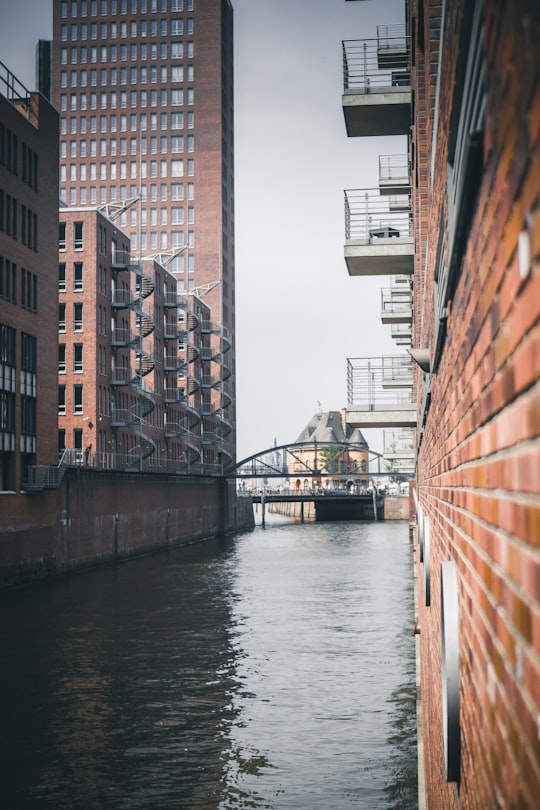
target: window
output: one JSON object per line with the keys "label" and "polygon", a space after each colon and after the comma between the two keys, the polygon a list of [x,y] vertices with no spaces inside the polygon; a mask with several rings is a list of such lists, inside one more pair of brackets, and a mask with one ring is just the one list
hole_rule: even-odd
{"label": "window", "polygon": [[439,234],[435,273],[435,347],[432,360],[433,370],[437,369],[445,338],[447,305],[453,296],[460,274],[470,228],[473,218],[483,173],[484,134],[486,110],[486,92],[485,85],[486,63],[482,32],[482,4],[480,0],[476,0],[466,5],[460,36],[459,51],[449,127],[447,181],[447,193],[448,207],[446,228],[443,210],[440,215]]}
{"label": "window", "polygon": [[58,288],[60,292],[64,292],[66,289],[66,263],[60,263],[59,265],[58,284]]}
{"label": "window", "polygon": [[170,55],[172,59],[183,59],[183,42],[171,42],[171,51]]}
{"label": "window", "polygon": [[62,373],[62,374],[66,372],[66,344],[60,343],[58,347],[59,351],[58,352],[58,373]]}
{"label": "window", "polygon": [[179,177],[183,176],[183,160],[171,160],[171,177]]}
{"label": "window", "polygon": [[175,130],[179,130],[183,129],[184,123],[183,112],[172,112],[171,115],[171,129]]}
{"label": "window", "polygon": [[171,106],[181,106],[183,103],[183,89],[172,89],[171,92]]}
{"label": "window", "polygon": [[66,223],[59,223],[59,250],[66,250]]}
{"label": "window", "polygon": [[171,153],[179,153],[183,152],[184,147],[183,136],[171,136]]}
{"label": "window", "polygon": [[58,385],[58,414],[66,414],[66,385]]}
{"label": "window", "polygon": [[83,388],[82,384],[73,384],[73,406],[75,414],[79,414],[83,413]]}
{"label": "window", "polygon": [[74,222],[74,250],[83,250],[83,222]]}
{"label": "window", "polygon": [[[171,36],[183,36],[184,31],[183,28],[183,19],[171,19]],[[66,36],[67,39],[67,33]]]}
{"label": "window", "polygon": [[60,303],[58,310],[58,332],[66,332],[66,303]]}
{"label": "window", "polygon": [[184,199],[184,195],[183,184],[177,183],[173,183],[171,186],[171,199],[174,201],[181,201]]}
{"label": "window", "polygon": [[[78,451],[82,451],[82,446],[83,432],[81,428],[77,428],[73,430],[73,448]],[[82,455],[78,455],[79,458],[82,462]]]}
{"label": "window", "polygon": [[74,331],[83,331],[83,304],[78,302],[73,304],[74,327]]}
{"label": "window", "polygon": [[73,369],[75,373],[83,373],[83,344],[74,344],[73,349]]}
{"label": "window", "polygon": [[74,262],[74,291],[81,291],[83,288],[83,262]]}

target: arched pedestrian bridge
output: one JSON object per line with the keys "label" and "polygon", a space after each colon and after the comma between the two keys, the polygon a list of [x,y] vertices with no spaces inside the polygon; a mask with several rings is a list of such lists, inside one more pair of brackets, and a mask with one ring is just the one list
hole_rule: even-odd
{"label": "arched pedestrian bridge", "polygon": [[[239,490],[251,495],[254,503],[261,504],[263,523],[266,503],[275,502],[300,502],[303,520],[303,503],[314,502],[317,520],[384,519],[384,499],[370,486],[374,463],[379,474],[382,455],[368,449],[366,443],[312,442],[274,446],[241,460],[226,471],[226,476],[241,479]],[[276,479],[282,482],[279,486]]]}

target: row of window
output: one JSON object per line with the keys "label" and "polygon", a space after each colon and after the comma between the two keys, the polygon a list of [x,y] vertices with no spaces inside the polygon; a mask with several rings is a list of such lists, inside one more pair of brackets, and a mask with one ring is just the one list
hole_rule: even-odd
{"label": "row of window", "polygon": [[[75,262],[73,266],[72,279],[73,277],[73,291],[83,291],[83,262]],[[64,292],[67,290],[66,279],[66,263],[59,263],[58,286],[59,292]]]}
{"label": "row of window", "polygon": [[[19,163],[19,145],[18,136],[0,121],[0,164],[13,174],[18,175]],[[24,142],[21,143],[21,157],[22,181],[34,189],[38,189],[38,154]]]}
{"label": "row of window", "polygon": [[62,69],[60,76],[60,88],[67,88],[69,79],[69,86],[73,88],[80,86],[81,88],[92,87],[99,85],[106,87],[114,87],[118,84],[123,85],[147,84],[168,83],[166,82],[180,83],[185,81],[192,82],[194,78],[194,66],[190,64],[185,65],[158,66],[153,64],[149,67],[143,66],[127,68],[102,68],[98,70],[93,68],[89,70],[84,69],[67,71]]}
{"label": "row of window", "polygon": [[[79,332],[83,331],[83,303],[79,302],[73,304],[73,332]],[[58,310],[58,331],[62,333],[66,332],[66,303],[60,303]]]}
{"label": "row of window", "polygon": [[[148,234],[143,231],[140,235],[140,250],[144,251],[148,249],[157,250],[179,249],[185,246],[185,235],[183,231],[174,231],[169,234],[162,232],[160,235],[160,242],[158,246],[158,233],[153,231]],[[167,268],[172,272],[184,272],[183,256],[179,256]],[[137,250],[137,238],[138,234],[137,231],[130,233],[132,250]],[[194,248],[194,231],[188,231],[188,235],[187,244],[189,248]],[[188,266],[189,272],[193,272],[193,263],[192,257],[188,257]]]}
{"label": "row of window", "polygon": [[[108,152],[111,157],[122,156],[129,154],[134,156],[158,153],[158,147],[161,154],[174,154],[183,153],[186,147],[188,152],[194,152],[194,135],[174,135],[168,136],[164,135],[160,137],[156,136],[127,139],[123,138],[99,139],[99,157],[107,157]],[[77,158],[96,157],[98,153],[98,139],[83,140],[73,140],[69,141],[69,158]],[[60,144],[60,158],[64,160],[67,156],[68,144],[64,139]]]}
{"label": "row of window", "polygon": [[38,248],[38,223],[37,214],[24,205],[19,203],[16,198],[0,189],[0,232],[4,232],[15,240],[20,239],[21,243],[36,252]]}
{"label": "row of window", "polygon": [[[123,114],[99,115],[99,121],[97,115],[85,116],[87,115],[69,117],[69,134],[77,134],[96,133],[98,129],[102,133],[127,132],[129,128],[131,132],[139,132],[175,129],[184,129],[184,111],[176,111],[171,113],[164,112],[156,113],[138,113]],[[68,121],[67,117],[61,117],[60,128],[61,135],[66,135],[68,130]],[[193,128],[193,113],[190,111],[186,112],[188,128]]]}
{"label": "row of window", "polygon": [[194,31],[194,19],[190,17],[185,20],[181,18],[166,18],[145,20],[115,21],[96,23],[82,23],[60,24],[60,41],[65,42],[69,41],[105,40],[145,38],[149,37],[183,36],[184,34],[193,35]]}
{"label": "row of window", "polygon": [[[129,177],[133,179],[142,178],[164,178],[169,177],[176,178],[184,176],[184,159],[172,159],[171,160],[131,162],[109,163],[103,162],[99,164],[99,178],[98,174],[98,164],[94,163],[86,164],[71,164],[69,168],[69,178],[67,172],[66,164],[60,164],[60,183],[73,182],[84,182],[96,180],[107,180],[128,179],[128,165],[129,167]],[[30,246],[37,250],[37,238],[35,247],[33,241]],[[190,170],[188,166],[188,175],[193,173],[193,165]],[[37,219],[35,214],[34,219],[37,227]],[[28,228],[28,216],[25,221]],[[31,236],[35,235],[32,229]],[[16,234],[12,234],[16,239]]]}
{"label": "row of window", "polygon": [[31,312],[37,313],[37,296],[38,292],[37,275],[20,266],[18,273],[16,263],[4,258],[0,255],[0,300],[6,300],[16,305],[19,299],[21,307]]}
{"label": "row of window", "polygon": [[[72,345],[73,365],[73,373],[81,373],[84,371],[83,354],[83,344],[76,343]],[[58,360],[58,371],[61,375],[66,373],[66,344],[60,343],[59,345]]]}
{"label": "row of window", "polygon": [[174,60],[183,59],[185,53],[187,58],[192,59],[194,54],[194,42],[190,40],[185,43],[185,51],[183,41],[168,41],[145,43],[146,42],[118,45],[82,46],[64,46],[60,48],[60,65],[67,65],[69,60],[69,64],[73,65],[90,63],[125,62],[129,61],[141,63],[150,60],[154,61],[159,58],[162,62],[168,59]]}
{"label": "row of window", "polygon": [[[83,414],[83,384],[73,384],[73,414]],[[66,414],[66,385],[58,385],[58,413],[62,415]]]}
{"label": "row of window", "polygon": [[[71,207],[82,206],[108,203],[126,199],[125,190],[127,186],[120,186],[120,194],[117,196],[117,186],[112,186],[108,187],[104,186],[99,186],[99,200],[96,186],[90,186],[88,189],[83,186],[79,187],[72,187],[68,189],[62,187],[60,191],[60,199]],[[183,184],[172,183],[171,186],[171,200],[180,202],[183,198]],[[167,201],[167,186],[162,183],[160,199],[163,201]],[[193,176],[194,172],[193,161],[187,160],[187,172],[188,176]],[[123,213],[120,224],[123,228],[128,220]],[[131,198],[138,195],[134,194],[130,193]],[[153,194],[151,199],[158,199]],[[135,173],[132,177],[136,177]]]}
{"label": "row of window", "polygon": [[[16,330],[0,322],[0,432],[15,432],[15,406],[16,402],[14,369],[16,360]],[[21,433],[27,435],[36,435],[36,398],[37,342],[35,337],[21,331],[21,356],[20,397]]]}
{"label": "row of window", "polygon": [[[129,90],[129,107],[134,108],[181,106],[194,106],[194,88],[189,88],[185,91],[181,88],[173,89],[149,90]],[[97,110],[99,101],[99,109],[105,110],[126,109],[128,105],[128,91],[104,91],[99,93],[95,92],[85,92],[69,94],[69,111],[74,112],[78,110],[84,111],[89,110]],[[68,94],[62,93],[60,97],[60,109],[63,113],[68,110]]]}
{"label": "row of window", "polygon": [[68,11],[72,18],[92,16],[98,16],[98,9],[101,16],[119,14],[154,13],[170,11],[174,12],[193,11],[194,5],[194,0],[108,0],[89,0],[69,0],[62,0],[60,7],[60,18],[68,18]]}
{"label": "row of window", "polygon": [[[20,426],[21,434],[27,436],[36,436],[36,397],[25,395],[21,395],[20,400]],[[15,432],[15,394],[7,391],[0,391],[0,433],[11,433]]]}
{"label": "row of window", "polygon": [[[73,246],[75,250],[82,250],[84,245],[84,223],[79,221],[73,222]],[[59,222],[59,250],[66,250],[66,234],[67,228],[65,222]]]}

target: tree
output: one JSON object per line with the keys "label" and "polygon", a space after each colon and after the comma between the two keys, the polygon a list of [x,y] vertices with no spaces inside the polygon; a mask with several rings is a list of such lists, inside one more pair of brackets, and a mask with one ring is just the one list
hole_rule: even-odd
{"label": "tree", "polygon": [[322,468],[331,474],[338,472],[338,464],[343,451],[341,447],[337,445],[332,445],[327,447],[326,447],[320,451],[321,458],[323,462]]}

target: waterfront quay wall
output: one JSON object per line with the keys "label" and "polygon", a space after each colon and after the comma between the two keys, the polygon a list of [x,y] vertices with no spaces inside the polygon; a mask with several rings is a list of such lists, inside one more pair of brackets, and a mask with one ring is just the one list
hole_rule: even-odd
{"label": "waterfront quay wall", "polygon": [[[410,513],[409,496],[385,496],[384,501],[384,520],[398,520],[409,521],[410,517]],[[267,504],[268,511],[274,513],[279,514],[300,520],[302,517],[302,505],[298,502],[280,502]],[[314,521],[316,517],[314,502],[304,502],[304,511],[303,516],[305,521]],[[262,508],[258,505],[254,505],[256,510]]]}
{"label": "waterfront quay wall", "polygon": [[29,494],[23,497],[5,494],[0,501],[2,512],[0,528],[0,585],[7,585],[117,561],[239,530],[252,528],[254,524],[251,498],[237,496],[234,483],[221,478],[183,477],[160,475],[100,473],[95,471],[70,469],[58,489]]}
{"label": "waterfront quay wall", "polygon": [[[267,504],[268,512],[278,514],[289,517],[294,520],[302,520],[302,503],[298,502],[278,502]],[[315,522],[315,503],[308,501],[303,504],[303,521]],[[262,509],[262,505],[255,505],[256,510]]]}

